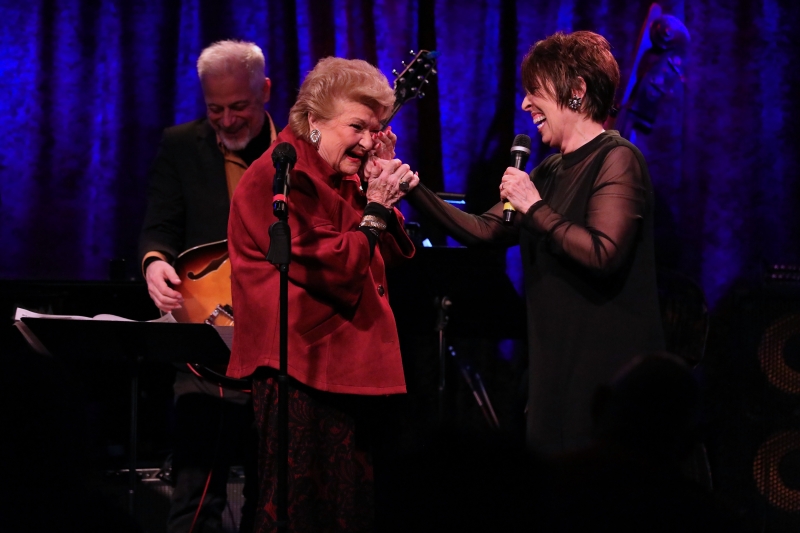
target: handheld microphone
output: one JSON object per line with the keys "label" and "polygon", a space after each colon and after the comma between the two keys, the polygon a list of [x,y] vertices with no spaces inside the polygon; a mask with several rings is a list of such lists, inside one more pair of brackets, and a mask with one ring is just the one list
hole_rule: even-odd
{"label": "handheld microphone", "polygon": [[279,218],[285,218],[287,214],[287,198],[289,187],[289,176],[292,169],[297,160],[297,154],[295,148],[290,144],[286,142],[282,142],[276,146],[272,153],[272,158],[273,164],[276,170],[273,183],[273,215]]}
{"label": "handheld microphone", "polygon": [[[511,149],[511,161],[510,165],[520,170],[523,170],[530,154],[531,139],[528,135],[522,134],[518,134],[514,140]],[[504,203],[503,220],[505,224],[512,224],[515,210],[511,203],[507,201]]]}

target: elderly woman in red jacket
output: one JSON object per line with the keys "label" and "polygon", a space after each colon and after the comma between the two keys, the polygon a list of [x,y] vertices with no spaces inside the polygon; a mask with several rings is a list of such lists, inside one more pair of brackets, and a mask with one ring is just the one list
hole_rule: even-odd
{"label": "elderly woman in red jacket", "polygon": [[[290,376],[289,519],[291,531],[369,531],[374,525],[371,455],[368,449],[369,417],[364,414],[373,410],[376,397],[406,392],[395,321],[388,300],[385,264],[413,256],[414,248],[403,228],[402,216],[393,205],[418,183],[418,177],[394,157],[395,134],[380,130],[396,99],[384,74],[364,61],[325,58],[306,77],[289,117],[289,125],[277,138],[272,148],[246,171],[232,200],[229,229],[233,305],[236,315],[234,342],[228,374],[235,377],[252,376],[254,405],[260,436],[260,493],[257,532],[276,528],[275,465],[277,410],[277,370],[279,363],[279,271],[264,258],[270,246],[269,226],[276,220],[272,213],[272,184],[275,171],[271,156],[276,145],[289,142],[297,152],[288,199],[291,252],[288,317],[288,372]],[[359,175],[366,176],[370,185],[363,191]]]}

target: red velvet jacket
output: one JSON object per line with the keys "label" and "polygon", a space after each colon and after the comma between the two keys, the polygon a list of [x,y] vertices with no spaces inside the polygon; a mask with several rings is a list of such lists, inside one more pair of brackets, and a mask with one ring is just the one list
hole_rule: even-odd
{"label": "red velvet jacket", "polygon": [[[235,316],[233,348],[228,373],[235,378],[250,375],[260,366],[279,367],[279,270],[264,258],[270,247],[269,227],[277,220],[272,213],[272,184],[275,171],[271,157],[273,149],[281,142],[290,142],[299,156],[291,175],[288,201],[291,236],[291,263],[289,268],[288,369],[290,375],[305,384],[324,391],[370,395],[401,393],[406,391],[395,321],[389,305],[384,263],[414,256],[414,246],[403,230],[397,229],[396,236],[384,231],[371,259],[368,239],[358,228],[366,202],[356,176],[340,178],[310,144],[297,138],[287,127],[267,152],[249,167],[238,185],[232,201],[228,233],[232,273],[232,300]],[[396,228],[402,228],[402,215],[395,209]]]}

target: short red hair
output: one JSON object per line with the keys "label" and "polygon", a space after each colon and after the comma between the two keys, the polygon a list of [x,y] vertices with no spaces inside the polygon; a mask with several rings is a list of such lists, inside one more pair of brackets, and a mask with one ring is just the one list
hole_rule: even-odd
{"label": "short red hair", "polygon": [[568,34],[558,32],[534,44],[523,59],[521,66],[521,76],[523,85],[527,92],[533,94],[541,89],[552,96],[560,106],[565,107],[579,85],[579,77],[583,79],[586,85],[586,91],[580,111],[590,116],[594,121],[602,123],[609,115],[620,79],[619,67],[611,52],[611,47],[607,40],[600,35],[589,31],[578,31]]}

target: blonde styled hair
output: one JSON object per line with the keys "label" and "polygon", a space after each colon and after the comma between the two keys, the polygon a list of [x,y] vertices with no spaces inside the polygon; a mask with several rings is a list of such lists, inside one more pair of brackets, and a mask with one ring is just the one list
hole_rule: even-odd
{"label": "blonde styled hair", "polygon": [[207,76],[229,75],[236,72],[243,71],[247,73],[252,91],[257,94],[263,89],[265,81],[265,59],[262,51],[255,43],[235,40],[222,40],[214,43],[203,50],[197,61],[197,72],[201,81]]}
{"label": "blonde styled hair", "polygon": [[394,93],[385,75],[378,69],[365,61],[356,59],[351,60],[335,57],[328,57],[320,60],[302,83],[297,99],[289,113],[289,126],[296,136],[307,139],[309,132],[308,116],[327,122],[337,116],[337,102],[348,101],[358,102],[372,109],[380,119],[386,118],[391,110],[395,101]]}

